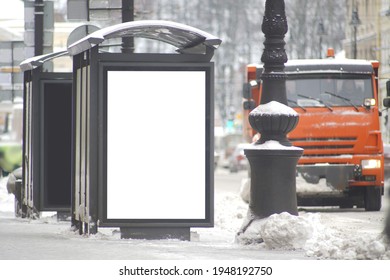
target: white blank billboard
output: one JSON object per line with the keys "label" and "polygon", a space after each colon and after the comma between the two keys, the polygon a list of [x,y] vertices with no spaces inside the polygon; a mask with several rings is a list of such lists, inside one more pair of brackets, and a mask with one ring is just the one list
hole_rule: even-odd
{"label": "white blank billboard", "polygon": [[206,71],[107,71],[107,219],[206,219]]}

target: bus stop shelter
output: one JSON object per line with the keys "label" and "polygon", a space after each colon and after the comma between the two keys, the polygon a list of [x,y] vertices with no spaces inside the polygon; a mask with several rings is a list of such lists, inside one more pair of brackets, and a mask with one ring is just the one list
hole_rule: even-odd
{"label": "bus stop shelter", "polygon": [[[73,109],[74,131],[72,156],[73,167],[73,201],[72,206],[73,222],[79,229],[80,233],[96,233],[99,227],[120,227],[123,238],[163,238],[170,237],[189,240],[191,227],[213,226],[213,133],[214,111],[214,65],[211,59],[222,40],[199,29],[170,21],[134,21],[107,27],[90,34],[68,47],[69,54],[73,56],[73,74],[74,88]],[[136,37],[155,40],[176,47],[176,53],[123,53],[106,51],[105,46],[111,38]]]}
{"label": "bus stop shelter", "polygon": [[56,58],[69,55],[67,51],[62,51],[29,58],[21,63],[20,67],[24,74],[24,90],[23,127],[23,172],[22,187],[15,196],[17,200],[16,211],[23,217],[32,217],[42,211],[54,211],[70,214],[71,204],[71,162],[72,118],[72,72],[53,72],[41,71],[44,64],[49,62]]}

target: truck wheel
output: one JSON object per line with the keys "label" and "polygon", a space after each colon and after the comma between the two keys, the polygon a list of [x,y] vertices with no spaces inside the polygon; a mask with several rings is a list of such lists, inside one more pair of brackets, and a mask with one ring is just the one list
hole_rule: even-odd
{"label": "truck wheel", "polygon": [[379,211],[381,208],[381,189],[378,187],[366,187],[364,197],[365,210],[368,211]]}

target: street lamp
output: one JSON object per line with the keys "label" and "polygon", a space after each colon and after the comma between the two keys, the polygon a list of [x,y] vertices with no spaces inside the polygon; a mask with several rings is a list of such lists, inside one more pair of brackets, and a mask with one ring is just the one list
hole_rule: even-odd
{"label": "street lamp", "polygon": [[[122,22],[129,22],[134,21],[134,0],[122,0]],[[124,53],[134,53],[134,38],[132,37],[123,37],[122,40],[122,46],[121,51]]]}
{"label": "street lamp", "polygon": [[353,58],[356,59],[357,57],[357,28],[361,23],[358,13],[358,9],[355,5],[355,2],[354,5],[352,12],[352,17],[350,23],[353,29]]}
{"label": "street lamp", "polygon": [[251,126],[262,135],[257,142],[244,151],[250,164],[251,174],[250,200],[247,218],[237,236],[245,233],[253,221],[265,218],[273,214],[287,212],[293,215],[298,215],[296,191],[296,165],[303,152],[301,148],[292,147],[291,143],[286,136],[298,124],[298,114],[287,105],[286,86],[286,75],[284,71],[284,65],[287,61],[287,55],[284,48],[285,44],[284,37],[288,29],[285,13],[285,5],[284,0],[266,0],[262,29],[265,35],[264,48],[261,60],[264,64],[263,72],[261,76],[262,82],[262,93],[260,105],[249,114],[249,121]]}
{"label": "street lamp", "polygon": [[34,47],[35,45],[34,52],[35,56],[42,55],[44,50],[43,49],[43,41],[44,21],[44,6],[43,0],[35,0],[35,5],[34,3],[35,8],[34,13],[34,21],[35,19],[34,26]]}
{"label": "street lamp", "polygon": [[323,57],[322,56],[322,36],[327,35],[326,30],[325,32],[324,24],[322,18],[320,18],[318,25],[317,32],[318,37],[319,35],[319,58]]}

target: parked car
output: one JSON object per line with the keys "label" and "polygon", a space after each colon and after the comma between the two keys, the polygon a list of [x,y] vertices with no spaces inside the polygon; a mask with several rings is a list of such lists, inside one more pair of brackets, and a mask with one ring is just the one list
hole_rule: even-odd
{"label": "parked car", "polygon": [[237,172],[243,170],[247,170],[249,165],[249,163],[244,153],[244,149],[248,147],[251,144],[245,143],[239,143],[235,148],[232,154],[229,159],[229,168],[230,172]]}
{"label": "parked car", "polygon": [[6,101],[0,102],[0,177],[2,175],[6,176],[11,172],[22,165],[22,135],[23,106],[21,100],[18,100],[13,103]]}

